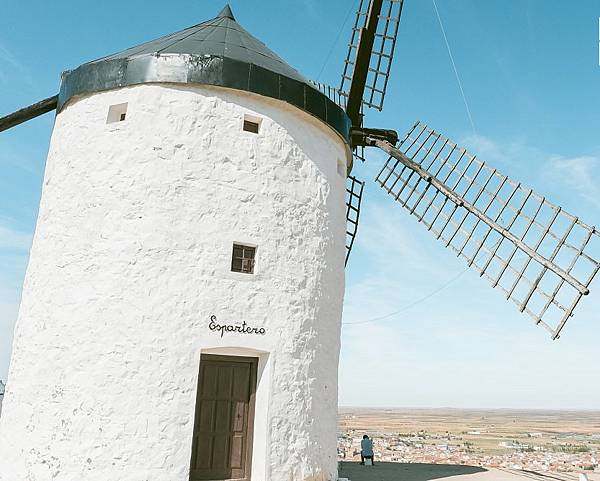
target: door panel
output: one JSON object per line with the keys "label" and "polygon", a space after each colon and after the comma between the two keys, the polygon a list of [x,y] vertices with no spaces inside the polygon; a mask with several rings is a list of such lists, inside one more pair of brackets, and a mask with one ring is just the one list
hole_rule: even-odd
{"label": "door panel", "polygon": [[234,380],[232,396],[233,400],[244,400],[246,397],[249,389],[250,373],[250,365],[243,365],[233,371],[234,376]]}
{"label": "door panel", "polygon": [[234,435],[232,439],[231,460],[231,465],[232,469],[243,469],[243,437],[240,435]]}
{"label": "door panel", "polygon": [[235,407],[233,423],[233,432],[239,433],[243,430],[246,423],[246,411],[247,405],[242,401],[235,401]]}
{"label": "door panel", "polygon": [[225,434],[226,435],[214,435],[214,443],[212,455],[212,467],[226,469],[229,463],[228,457],[229,451],[229,436]]}
{"label": "door panel", "polygon": [[257,359],[231,356],[219,356],[201,355],[193,444],[190,481],[203,480],[250,479],[251,446],[251,430],[253,423]]}
{"label": "door panel", "polygon": [[201,431],[210,432],[212,429],[213,422],[215,415],[214,411],[215,407],[215,401],[211,400],[201,400],[199,408],[199,412],[198,429]]}
{"label": "door panel", "polygon": [[196,465],[198,468],[207,469],[210,467],[211,461],[212,446],[213,442],[212,438],[200,436],[198,440],[196,455]]}
{"label": "door panel", "polygon": [[217,398],[226,399],[230,399],[231,395],[231,385],[232,379],[231,379],[233,371],[232,367],[226,365],[224,366],[219,366],[218,371],[218,375],[217,384],[218,386],[216,396],[217,394]]}
{"label": "door panel", "polygon": [[217,408],[216,411],[216,415],[214,419],[214,433],[229,433],[231,426],[231,418],[230,414],[231,410],[231,400],[217,400],[216,403]]}

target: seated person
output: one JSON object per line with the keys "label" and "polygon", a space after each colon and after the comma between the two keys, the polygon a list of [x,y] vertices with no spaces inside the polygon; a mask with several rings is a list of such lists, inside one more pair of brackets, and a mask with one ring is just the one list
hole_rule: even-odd
{"label": "seated person", "polygon": [[361,465],[365,465],[365,459],[371,459],[372,465],[374,465],[374,460],[373,445],[372,440],[367,436],[369,435],[364,435],[361,444]]}

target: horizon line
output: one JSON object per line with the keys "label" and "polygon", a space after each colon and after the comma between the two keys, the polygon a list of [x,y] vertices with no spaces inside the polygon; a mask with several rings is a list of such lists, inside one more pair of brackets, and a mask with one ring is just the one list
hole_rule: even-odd
{"label": "horizon line", "polygon": [[596,408],[588,408],[584,407],[580,408],[575,408],[571,407],[567,408],[558,408],[542,407],[538,408],[526,407],[457,407],[443,406],[439,407],[423,406],[367,406],[345,405],[338,405],[338,409],[361,409],[384,410],[433,410],[480,411],[496,411],[500,410],[507,411],[531,411],[574,412],[583,411],[596,412],[600,413],[600,407]]}

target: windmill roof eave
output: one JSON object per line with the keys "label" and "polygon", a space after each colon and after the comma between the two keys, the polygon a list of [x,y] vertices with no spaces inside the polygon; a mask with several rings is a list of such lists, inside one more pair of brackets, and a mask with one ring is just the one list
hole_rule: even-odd
{"label": "windmill roof eave", "polygon": [[351,123],[344,110],[324,94],[315,88],[299,73],[265,45],[242,28],[235,20],[230,8],[226,6],[218,16],[211,20],[106,57],[84,64],[73,70],[63,73],[58,101],[59,112],[67,101],[75,96],[145,83],[170,83],[212,85],[247,91],[287,102],[320,119],[334,129],[349,145]]}
{"label": "windmill roof eave", "polygon": [[309,84],[266,69],[254,64],[247,63],[225,57],[178,54],[153,55],[147,54],[130,58],[110,59],[83,65],[74,70],[65,72],[62,79],[58,102],[59,112],[69,99],[80,95],[147,83],[176,83],[220,86],[254,93],[286,102],[301,109],[323,121],[336,131],[349,144],[351,123],[343,109],[324,94]]}

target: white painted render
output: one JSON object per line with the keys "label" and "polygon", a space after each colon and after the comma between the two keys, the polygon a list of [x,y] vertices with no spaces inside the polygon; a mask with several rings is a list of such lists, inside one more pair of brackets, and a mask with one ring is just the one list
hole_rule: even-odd
{"label": "white painted render", "polygon": [[[337,375],[344,279],[345,179],[338,171],[338,161],[347,161],[347,147],[334,131],[320,121],[287,104],[253,94],[216,87],[146,84],[72,99],[56,118],[47,163],[37,225],[24,286],[0,427],[0,480],[5,481],[188,481],[200,352],[259,356],[259,367],[252,469],[252,481],[322,481],[336,478]],[[233,241],[257,245],[255,275],[230,272]],[[207,327],[212,314],[222,323],[265,327],[266,335],[212,332]],[[127,103],[126,120],[107,123],[109,106]],[[244,114],[261,118],[259,135],[242,131]]]}

